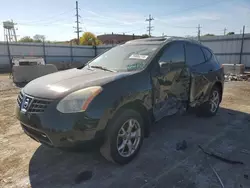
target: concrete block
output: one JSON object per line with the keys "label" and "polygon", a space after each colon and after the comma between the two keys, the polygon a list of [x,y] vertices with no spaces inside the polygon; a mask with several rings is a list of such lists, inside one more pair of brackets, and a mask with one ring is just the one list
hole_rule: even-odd
{"label": "concrete block", "polygon": [[245,68],[244,64],[222,64],[222,66],[224,69],[224,73],[227,74],[236,74],[234,75],[240,74],[244,74]]}
{"label": "concrete block", "polygon": [[59,71],[58,70],[55,65],[48,64],[46,65],[25,66],[13,66],[12,70],[13,78],[13,82],[15,83],[19,83],[28,82],[34,79],[51,73],[55,72]]}
{"label": "concrete block", "polygon": [[79,67],[85,63],[79,62],[52,62],[49,64],[52,64],[56,66],[58,70],[64,70],[68,69],[75,68]]}

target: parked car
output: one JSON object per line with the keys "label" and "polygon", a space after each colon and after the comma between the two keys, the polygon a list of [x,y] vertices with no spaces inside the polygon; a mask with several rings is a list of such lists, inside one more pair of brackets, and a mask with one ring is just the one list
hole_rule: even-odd
{"label": "parked car", "polygon": [[145,137],[149,136],[151,126],[163,117],[187,111],[189,108],[196,109],[198,115],[209,116],[215,116],[222,98],[224,78],[223,70],[211,50],[198,42],[183,38],[166,38],[162,37],[134,40],[115,47],[94,59],[85,66],[51,74],[33,80],[24,87],[18,96],[17,100],[16,115],[20,122],[23,129],[27,135],[39,142],[46,145],[62,148],[74,147],[84,144],[99,143],[101,154],[107,159],[119,164],[125,164],[132,160],[138,153]]}

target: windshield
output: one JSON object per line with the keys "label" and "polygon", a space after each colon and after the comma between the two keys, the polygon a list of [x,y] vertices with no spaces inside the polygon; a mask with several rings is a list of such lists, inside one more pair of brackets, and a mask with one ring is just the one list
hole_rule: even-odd
{"label": "windshield", "polygon": [[144,45],[146,44],[141,45],[135,44],[136,45],[126,44],[115,47],[101,55],[89,63],[89,66],[93,67],[98,66],[104,67],[104,68],[119,72],[126,71],[136,71],[144,69],[147,65],[149,61],[148,60],[154,53],[155,51],[158,47],[158,45]]}

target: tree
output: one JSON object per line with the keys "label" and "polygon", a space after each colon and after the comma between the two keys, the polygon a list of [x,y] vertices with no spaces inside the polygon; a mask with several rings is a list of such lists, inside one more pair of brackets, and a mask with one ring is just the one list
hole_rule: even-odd
{"label": "tree", "polygon": [[28,36],[24,36],[26,37],[22,37],[19,41],[20,42],[34,42],[32,38]]}
{"label": "tree", "polygon": [[73,44],[71,45],[76,45],[77,43],[77,38],[73,38],[75,39],[72,39],[68,42],[71,43]]}
{"label": "tree", "polygon": [[96,45],[100,45],[102,42],[98,39],[97,38],[93,33],[89,32],[85,32],[82,36],[81,38],[80,36],[80,45],[91,45],[95,46]]}
{"label": "tree", "polygon": [[148,34],[144,34],[143,33],[142,38],[149,38],[149,35]]}
{"label": "tree", "polygon": [[208,34],[210,33],[203,35],[205,36],[216,36],[213,34]]}
{"label": "tree", "polygon": [[35,34],[33,38],[34,42],[43,42],[45,40],[45,36],[43,35],[36,34],[36,36]]}
{"label": "tree", "polygon": [[232,32],[228,32],[227,35],[234,35],[236,33]]}

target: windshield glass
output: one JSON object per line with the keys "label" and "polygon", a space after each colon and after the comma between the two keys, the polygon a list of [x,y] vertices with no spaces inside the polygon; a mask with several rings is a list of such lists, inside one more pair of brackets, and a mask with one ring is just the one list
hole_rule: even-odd
{"label": "windshield glass", "polygon": [[144,69],[147,66],[149,58],[153,55],[155,51],[158,47],[158,45],[144,45],[146,44],[141,45],[135,44],[137,45],[126,44],[115,47],[101,55],[89,63],[89,66],[93,67],[98,66],[104,67],[104,68],[119,72],[122,71],[136,71]]}

